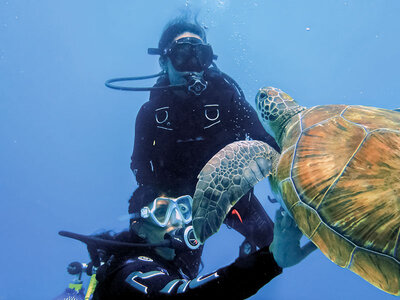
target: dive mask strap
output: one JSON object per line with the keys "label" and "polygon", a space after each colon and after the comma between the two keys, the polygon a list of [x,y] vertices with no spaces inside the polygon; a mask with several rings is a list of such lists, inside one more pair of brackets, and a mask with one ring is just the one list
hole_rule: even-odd
{"label": "dive mask strap", "polygon": [[151,55],[163,55],[163,51],[161,49],[157,48],[148,48],[148,54]]}

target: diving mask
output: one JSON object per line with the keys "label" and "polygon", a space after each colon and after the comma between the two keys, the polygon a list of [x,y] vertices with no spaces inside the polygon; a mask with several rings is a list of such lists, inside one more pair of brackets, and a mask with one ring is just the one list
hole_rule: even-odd
{"label": "diving mask", "polygon": [[203,44],[201,40],[191,37],[185,37],[187,38],[182,38],[175,41],[172,44],[168,49],[165,49],[163,54],[170,58],[172,64],[177,71],[182,72],[200,72],[206,70],[211,64],[214,58],[213,51],[211,45],[207,44]]}
{"label": "diving mask", "polygon": [[141,218],[148,219],[158,226],[162,227],[166,227],[169,222],[172,218],[185,224],[191,223],[192,219],[192,204],[193,200],[191,196],[186,195],[178,198],[174,198],[160,197],[156,198],[153,202],[146,206],[141,209],[140,214]]}

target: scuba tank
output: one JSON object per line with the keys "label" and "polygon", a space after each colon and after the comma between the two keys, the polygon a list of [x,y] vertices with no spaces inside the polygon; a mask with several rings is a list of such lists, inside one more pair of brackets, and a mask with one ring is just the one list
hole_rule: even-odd
{"label": "scuba tank", "polygon": [[[91,300],[92,296],[97,283],[95,276],[95,272],[96,268],[92,264],[88,264],[77,262],[73,262],[68,265],[67,269],[68,273],[74,276],[74,277],[71,281],[68,286],[63,293],[53,299],[54,300]],[[85,289],[83,286],[82,274],[85,272],[87,275],[91,276],[90,279],[86,294],[85,293]]]}

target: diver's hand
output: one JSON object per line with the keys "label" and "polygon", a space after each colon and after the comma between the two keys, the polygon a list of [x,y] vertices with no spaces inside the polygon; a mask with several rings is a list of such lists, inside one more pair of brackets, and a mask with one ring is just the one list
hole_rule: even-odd
{"label": "diver's hand", "polygon": [[316,249],[316,247],[312,242],[308,242],[304,247],[300,247],[300,241],[302,234],[295,222],[288,213],[280,209],[276,213],[275,217],[274,234],[273,241],[270,246],[270,251],[273,255],[275,260],[280,267],[284,268],[292,266],[298,263]]}

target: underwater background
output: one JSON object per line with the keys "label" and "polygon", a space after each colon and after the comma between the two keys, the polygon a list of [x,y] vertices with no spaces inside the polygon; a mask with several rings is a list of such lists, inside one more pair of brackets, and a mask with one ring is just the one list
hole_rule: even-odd
{"label": "underwater background", "polygon": [[[400,55],[400,0],[302,0],[257,1],[243,0],[198,1],[168,0],[60,1],[0,0],[0,282],[0,300],[52,299],[64,290],[72,278],[65,270],[71,261],[89,262],[84,244],[58,236],[58,230],[66,230],[86,234],[109,229],[120,230],[127,227],[128,199],[137,185],[129,167],[133,144],[135,118],[140,107],[148,98],[148,92],[125,92],[106,89],[104,81],[113,77],[147,75],[159,72],[158,57],[147,55],[147,47],[156,47],[164,25],[185,10],[199,12],[199,21],[208,28],[208,39],[218,57],[217,65],[241,85],[249,102],[254,106],[254,97],[259,87],[270,85],[284,90],[302,105],[308,107],[321,104],[360,104],[392,109],[400,107],[400,87],[399,83]],[[315,251],[301,263],[285,270],[250,299],[395,299],[351,272],[334,265],[319,251]],[[207,240],[203,256],[204,274],[231,263],[238,255],[242,238],[238,233],[223,226],[220,232]],[[267,180],[256,186],[256,194],[273,219],[278,206],[266,200],[270,193]],[[150,80],[139,84],[146,87],[155,81]]]}

